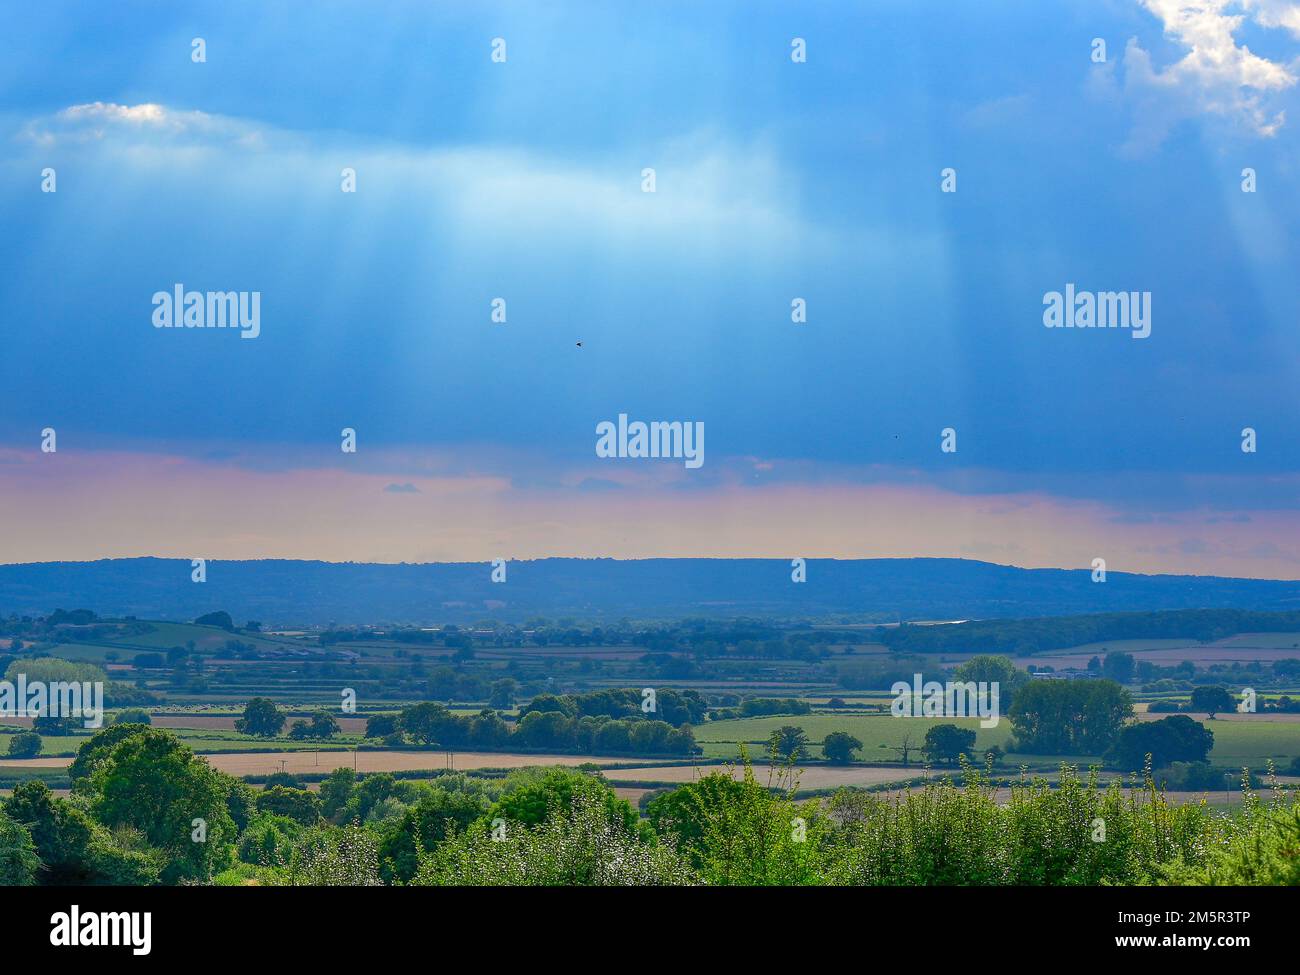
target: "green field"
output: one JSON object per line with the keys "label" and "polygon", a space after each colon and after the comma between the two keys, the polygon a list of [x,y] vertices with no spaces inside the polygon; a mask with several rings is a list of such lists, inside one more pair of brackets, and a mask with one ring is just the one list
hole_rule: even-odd
{"label": "green field", "polygon": [[[361,739],[357,736],[339,735],[328,742],[306,742],[280,738],[267,739],[208,729],[167,729],[179,737],[197,753],[256,751],[289,751],[338,750],[347,748]],[[91,737],[88,733],[84,735],[62,736],[43,736],[40,757],[72,756]],[[10,742],[15,732],[0,732],[0,766],[5,763]]]}
{"label": "green field", "polygon": [[[75,736],[50,736],[42,738],[42,749],[39,757],[67,755],[73,755],[81,745],[87,741],[89,737]],[[9,743],[14,736],[13,732],[0,733],[0,766],[7,762]]]}
{"label": "green field", "polygon": [[[909,735],[917,748],[932,725],[949,723],[976,730],[976,750],[996,746],[1006,749],[1012,734],[1011,723],[1004,718],[996,728],[980,728],[978,719],[895,718],[887,714],[816,714],[796,716],[777,716],[709,722],[696,728],[696,738],[704,747],[704,758],[727,758],[739,755],[739,743],[749,743],[751,754],[765,744],[772,731],[789,724],[802,728],[816,746],[832,731],[844,731],[865,743],[858,757],[864,761],[895,761],[904,736]],[[1215,745],[1209,759],[1213,765],[1262,767],[1270,758],[1281,768],[1300,755],[1300,722],[1264,722],[1214,721],[1205,723],[1215,735]],[[1011,753],[1010,760],[1036,765],[1065,761],[1082,764],[1088,762],[1088,756],[1042,756]],[[821,757],[819,747],[810,750],[814,758]]]}

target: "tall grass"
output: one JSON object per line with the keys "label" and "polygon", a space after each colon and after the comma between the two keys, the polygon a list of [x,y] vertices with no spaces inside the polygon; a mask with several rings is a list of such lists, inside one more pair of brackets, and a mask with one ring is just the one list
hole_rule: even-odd
{"label": "tall grass", "polygon": [[828,805],[827,814],[836,824],[830,833],[824,873],[830,882],[875,885],[1058,885],[1141,884],[1160,882],[1162,864],[1172,861],[1199,863],[1213,844],[1242,827],[1234,818],[1214,812],[1203,802],[1174,805],[1155,786],[1148,771],[1140,787],[1126,788],[1116,781],[1103,788],[1094,770],[1082,779],[1075,767],[1063,766],[1055,789],[1046,780],[1024,776],[1012,784],[1005,802],[999,804],[993,782],[986,772],[966,767],[961,787],[946,778],[892,799],[840,793]]}
{"label": "tall grass", "polygon": [[1057,784],[1025,774],[1000,789],[988,772],[965,765],[960,783],[945,777],[893,797],[846,789],[827,800],[797,800],[798,774],[789,766],[772,768],[763,784],[746,757],[739,769],[713,773],[676,791],[652,816],[654,835],[613,815],[594,795],[554,809],[536,826],[513,822],[495,831],[485,819],[420,854],[414,884],[555,885],[701,884],[724,885],[1118,885],[1300,882],[1300,805],[1275,788],[1271,800],[1263,800],[1243,777],[1244,805],[1236,812],[1218,812],[1203,801],[1175,805],[1155,784],[1148,768],[1136,782],[1101,784],[1095,770],[1082,777],[1074,767],[1063,765]]}

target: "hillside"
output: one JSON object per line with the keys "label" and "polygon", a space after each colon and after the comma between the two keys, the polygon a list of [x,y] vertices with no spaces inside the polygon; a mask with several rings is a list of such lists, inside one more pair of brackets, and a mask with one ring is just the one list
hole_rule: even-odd
{"label": "hillside", "polygon": [[90,607],[102,615],[188,620],[217,608],[228,610],[237,620],[256,619],[270,625],[394,622],[424,624],[492,619],[520,622],[536,616],[592,619],[761,616],[854,619],[878,621],[1026,617],[1090,613],[1205,608],[1292,611],[1300,609],[1300,582],[1181,576],[1149,576],[1111,572],[1105,583],[1093,583],[1087,570],[1026,569],[958,559],[809,560],[806,584],[791,583],[788,559],[662,559],[630,561],[562,558],[509,563],[507,582],[492,584],[487,563],[371,564],[278,560],[209,562],[206,584],[191,583],[189,562],[177,559],[142,558],[75,563],[0,565],[0,614],[38,615],[60,608]]}

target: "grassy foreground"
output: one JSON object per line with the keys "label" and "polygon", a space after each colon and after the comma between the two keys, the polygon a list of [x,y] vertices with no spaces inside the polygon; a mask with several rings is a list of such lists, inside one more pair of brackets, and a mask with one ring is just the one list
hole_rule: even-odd
{"label": "grassy foreground", "polygon": [[740,765],[657,794],[639,815],[598,773],[572,768],[522,768],[494,780],[455,772],[419,782],[337,768],[312,792],[288,774],[260,789],[213,768],[173,733],[140,724],[118,724],[85,741],[69,771],[71,796],[55,796],[41,780],[23,782],[0,807],[0,884],[527,885],[1017,885],[1292,884],[1300,882],[1300,804],[1274,787],[1266,800],[1243,784],[1245,802],[1230,813],[1200,803],[1172,803],[1150,780],[1132,789],[1063,766],[1055,783],[1024,774],[1007,789],[995,789],[989,773],[963,764],[961,785],[945,777],[895,796],[843,789],[828,797],[798,800],[794,768],[777,766],[760,783],[746,755]]}

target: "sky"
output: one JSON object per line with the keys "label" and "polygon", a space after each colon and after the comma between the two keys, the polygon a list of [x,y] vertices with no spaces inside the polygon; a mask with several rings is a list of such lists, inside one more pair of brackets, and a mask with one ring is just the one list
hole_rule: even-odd
{"label": "sky", "polygon": [[[577,3],[51,3],[0,7],[0,563],[138,556],[413,561],[589,556],[965,557],[1025,566],[1087,567],[1100,556],[1112,570],[1300,579],[1300,345],[1297,341],[1300,3],[1280,0],[1131,0]],[[1150,293],[1151,330],[1044,328],[1044,296],[1067,288]],[[705,461],[597,456],[596,426],[619,417],[704,425]],[[155,293],[184,290],[260,293],[259,330],[154,327]]]}

